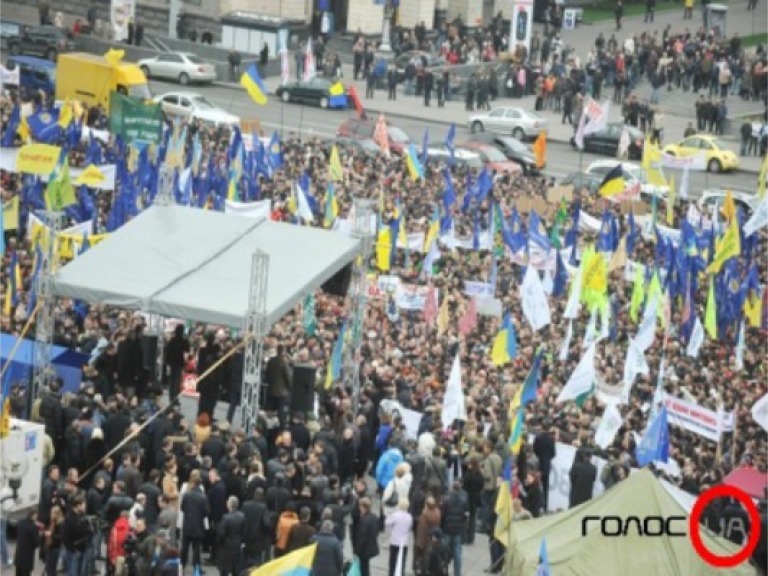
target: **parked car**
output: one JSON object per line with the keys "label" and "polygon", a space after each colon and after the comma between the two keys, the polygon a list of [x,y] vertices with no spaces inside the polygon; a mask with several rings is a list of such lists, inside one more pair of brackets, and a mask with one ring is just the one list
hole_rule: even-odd
{"label": "parked car", "polygon": [[413,50],[401,53],[390,61],[396,66],[398,82],[404,82],[405,78],[405,70],[409,63],[417,56],[421,57],[426,60],[426,67],[430,68],[441,65],[442,61],[439,55],[419,50]]}
{"label": "parked car", "polygon": [[[337,136],[342,137],[346,137],[354,140],[369,139],[373,139],[376,124],[376,120],[352,118],[347,118],[339,127],[337,131]],[[410,143],[410,139],[408,135],[399,128],[388,122],[387,128],[390,150],[395,154],[402,155]]]}
{"label": "parked car", "polygon": [[624,180],[627,187],[639,183],[640,187],[641,195],[665,197],[669,191],[669,186],[658,186],[645,182],[645,173],[642,167],[629,162],[621,162],[618,160],[598,160],[590,164],[585,173],[596,175],[602,179],[618,164],[621,164]]}
{"label": "parked car", "polygon": [[521,172],[521,167],[516,163],[508,160],[506,156],[491,144],[473,141],[468,141],[456,144],[457,148],[465,149],[478,155],[483,163],[488,169],[501,174],[509,174]]}
{"label": "parked car", "polygon": [[7,37],[8,52],[12,55],[23,55],[39,56],[55,62],[60,53],[74,51],[76,47],[70,33],[53,26],[41,26],[37,27],[22,27],[18,35]]}
{"label": "parked car", "polygon": [[361,153],[367,156],[377,156],[380,152],[380,148],[378,144],[371,139],[364,138],[362,139],[356,139],[345,137],[336,137],[335,142],[338,146],[346,148],[353,153]]}
{"label": "parked car", "polygon": [[11,70],[19,68],[19,87],[21,91],[27,94],[35,94],[41,90],[49,95],[54,94],[56,85],[56,64],[50,60],[28,56],[10,56],[7,61],[7,67]]}
{"label": "parked car", "polygon": [[667,154],[678,156],[687,156],[704,153],[706,157],[706,162],[707,170],[711,172],[719,172],[733,170],[739,168],[739,158],[734,152],[726,148],[720,140],[713,136],[701,134],[697,134],[683,139],[676,143],[667,146],[663,149]]}
{"label": "parked car", "polygon": [[[627,130],[629,137],[629,142],[628,155],[629,159],[641,160],[643,152],[644,138],[642,131],[635,127],[618,122],[607,124],[604,128],[596,132],[588,134],[584,136],[584,151],[616,157],[618,152],[620,142],[623,130]],[[576,145],[574,138],[571,138],[571,144],[575,149]]]}
{"label": "parked car", "polygon": [[207,83],[214,81],[217,77],[215,65],[205,61],[195,54],[184,52],[159,53],[156,57],[142,59],[137,63],[147,78],[160,78],[176,80],[182,85],[186,85],[192,82]]}
{"label": "parked car", "polygon": [[276,95],[284,102],[293,102],[316,105],[322,108],[346,108],[348,104],[346,89],[339,81],[316,77],[306,81],[293,81],[280,86],[276,91]]}
{"label": "parked car", "polygon": [[191,92],[172,92],[157,96],[152,101],[160,103],[165,114],[171,117],[176,117],[192,121],[198,119],[206,123],[216,125],[235,125],[240,123],[240,118],[225,111],[215,106],[202,95]]}
{"label": "parked car", "polygon": [[[699,209],[710,216],[715,210],[720,211],[725,201],[727,195],[727,191],[722,189],[705,189],[697,202]],[[735,205],[743,210],[745,215],[751,215],[756,208],[759,201],[756,195],[744,192],[730,190],[733,198]]]}
{"label": "parked car", "polygon": [[0,48],[5,52],[9,50],[8,45],[8,40],[15,37],[23,35],[22,34],[23,29],[29,26],[19,22],[7,20],[0,20]]}
{"label": "parked car", "polygon": [[487,131],[500,134],[511,135],[521,141],[530,138],[534,138],[547,128],[548,120],[536,114],[517,107],[499,107],[482,114],[471,115],[468,121],[468,125],[472,133]]}
{"label": "parked car", "polygon": [[469,141],[479,142],[489,144],[494,146],[511,161],[517,163],[521,168],[525,174],[538,174],[539,170],[536,165],[536,160],[533,151],[527,146],[513,137],[498,135],[486,132],[481,132],[471,136]]}
{"label": "parked car", "polygon": [[[478,170],[482,170],[484,166],[484,162],[478,153],[465,149],[455,148],[454,155],[452,160],[455,165]],[[441,162],[447,165],[451,162],[451,152],[442,145],[435,145],[437,146],[427,148],[427,164]]]}
{"label": "parked car", "polygon": [[575,191],[585,188],[593,195],[597,194],[604,177],[593,174],[589,174],[582,172],[575,172],[567,175],[561,182],[562,185],[572,185]]}

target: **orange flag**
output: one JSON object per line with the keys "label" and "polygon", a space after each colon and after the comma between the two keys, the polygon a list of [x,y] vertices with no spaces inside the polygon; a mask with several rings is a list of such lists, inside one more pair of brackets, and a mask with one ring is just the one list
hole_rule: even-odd
{"label": "orange flag", "polygon": [[532,148],[535,156],[537,169],[543,168],[546,164],[547,143],[546,136],[546,131],[542,131],[533,143]]}

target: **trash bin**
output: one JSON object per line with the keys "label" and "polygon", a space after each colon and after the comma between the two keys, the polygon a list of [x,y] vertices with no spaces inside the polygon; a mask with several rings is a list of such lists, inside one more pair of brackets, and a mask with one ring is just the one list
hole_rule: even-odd
{"label": "trash bin", "polygon": [[726,28],[728,6],[721,4],[709,4],[706,9],[707,11],[707,20],[706,25],[714,34],[715,38],[725,37],[727,33]]}

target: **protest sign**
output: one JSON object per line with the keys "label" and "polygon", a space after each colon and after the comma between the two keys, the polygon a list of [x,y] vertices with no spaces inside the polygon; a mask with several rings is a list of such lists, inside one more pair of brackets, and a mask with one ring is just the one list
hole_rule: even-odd
{"label": "protest sign", "polygon": [[121,135],[126,142],[140,141],[158,144],[161,140],[163,124],[162,111],[160,104],[147,104],[140,100],[123,95],[112,91],[110,99],[110,131],[115,134]]}

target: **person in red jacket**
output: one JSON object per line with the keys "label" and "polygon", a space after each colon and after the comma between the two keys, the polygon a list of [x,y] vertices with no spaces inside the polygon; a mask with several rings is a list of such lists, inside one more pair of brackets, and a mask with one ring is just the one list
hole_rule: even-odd
{"label": "person in red jacket", "polygon": [[129,511],[123,511],[115,522],[110,532],[107,548],[108,574],[115,574],[118,564],[123,562],[125,556],[124,543],[131,531],[129,520]]}

